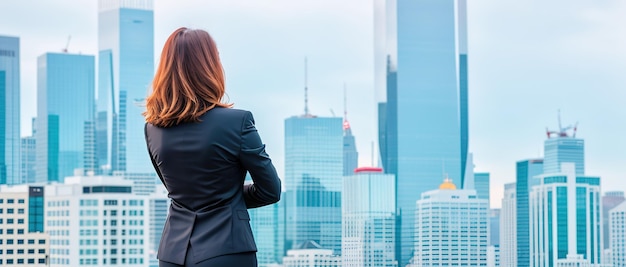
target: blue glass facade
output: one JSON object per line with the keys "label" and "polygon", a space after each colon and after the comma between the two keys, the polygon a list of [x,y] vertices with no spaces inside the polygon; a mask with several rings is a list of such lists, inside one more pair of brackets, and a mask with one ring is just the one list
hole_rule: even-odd
{"label": "blue glass facade", "polygon": [[114,171],[124,171],[128,173],[153,174],[153,170],[144,144],[143,126],[145,121],[142,115],[144,101],[154,74],[154,39],[153,4],[151,0],[140,0],[136,1],[124,1],[112,4],[106,1],[100,2],[99,23],[99,74],[96,133],[97,139],[96,153],[98,160],[98,165]]}
{"label": "blue glass facade", "polygon": [[74,170],[84,168],[85,142],[85,124],[93,123],[95,106],[95,60],[94,56],[67,54],[48,53],[38,57],[38,98],[37,102],[38,110],[37,130],[36,134],[37,154],[36,180],[40,182],[51,181],[63,181],[65,177],[73,176]]}
{"label": "blue glass facade", "polygon": [[370,172],[366,171],[352,174],[343,178],[342,205],[342,260],[343,266],[379,266],[390,267],[397,266],[395,256],[395,246],[396,208],[395,203],[396,195],[395,176],[378,172]]}
{"label": "blue glass facade", "polygon": [[20,41],[18,37],[0,36],[0,184],[17,184],[22,183],[21,179],[20,164],[20,144],[21,142],[20,131]]}
{"label": "blue glass facade", "polygon": [[353,174],[355,169],[358,167],[358,153],[356,149],[356,145],[355,138],[346,119],[344,122],[343,151],[343,175],[345,176]]}
{"label": "blue glass facade", "polygon": [[[464,162],[468,157],[461,154],[467,151],[467,135],[463,136],[463,129],[467,130],[467,52],[465,42],[465,10],[464,1],[398,0],[395,11],[397,23],[397,55],[389,57],[387,78],[386,131],[387,158],[385,168],[386,172],[396,174],[397,178],[397,205],[399,209],[400,220],[399,265],[404,266],[412,258],[414,247],[414,225],[415,203],[423,192],[437,188],[441,180],[447,175],[463,186]],[[459,58],[464,58],[465,62],[459,62]]]}
{"label": "blue glass facade", "polygon": [[36,186],[38,187],[29,187],[29,197],[28,204],[29,222],[28,231],[32,233],[33,232],[44,232],[44,187]]}
{"label": "blue glass facade", "polygon": [[291,249],[304,242],[311,240],[315,241],[325,248],[340,253],[341,247],[341,198],[343,163],[343,143],[342,122],[341,118],[323,118],[308,115],[299,117],[292,117],[285,120],[285,176],[284,183],[286,191],[281,201],[285,209],[285,250]]}
{"label": "blue glass facade", "polygon": [[[279,214],[280,210],[279,203],[271,205],[248,210],[250,217],[250,223],[258,251],[257,252],[257,260],[259,267],[264,267],[279,263],[282,261],[284,236],[280,234],[283,229],[279,223]],[[249,173],[246,177],[246,182],[252,182]]]}
{"label": "blue glass facade", "polygon": [[490,203],[490,173],[475,173],[474,176],[474,186],[477,193],[477,197],[481,199],[485,199],[488,200],[489,205]]}
{"label": "blue glass facade", "polygon": [[[530,267],[530,234],[529,199],[529,195],[531,187],[533,184],[533,177],[542,174],[543,168],[543,159],[533,159],[516,162],[516,187],[517,201],[516,209],[517,231],[516,235],[517,243],[517,267]],[[551,225],[549,225],[549,231],[551,231]],[[551,211],[548,216],[552,216]]]}
{"label": "blue glass facade", "polygon": [[557,137],[555,138],[550,138],[545,140],[544,145],[544,173],[557,173],[561,172],[561,163],[566,162],[572,162],[576,164],[576,175],[584,175],[585,171],[584,156],[584,140],[570,137]]}

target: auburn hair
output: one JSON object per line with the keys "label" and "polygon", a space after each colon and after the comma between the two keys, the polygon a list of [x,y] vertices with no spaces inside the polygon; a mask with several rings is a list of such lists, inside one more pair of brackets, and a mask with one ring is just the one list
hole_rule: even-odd
{"label": "auburn hair", "polygon": [[160,127],[169,127],[188,122],[198,122],[200,116],[217,106],[222,107],[231,107],[231,104],[221,102],[225,92],[225,83],[224,72],[219,58],[219,54],[215,42],[207,32],[203,30],[181,27],[173,32],[166,41],[162,52],[159,64],[152,83],[152,91],[146,99],[146,110],[143,114],[147,122]]}

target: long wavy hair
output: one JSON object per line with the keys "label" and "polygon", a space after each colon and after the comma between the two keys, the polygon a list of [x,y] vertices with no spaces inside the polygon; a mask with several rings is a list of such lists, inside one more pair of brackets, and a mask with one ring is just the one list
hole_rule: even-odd
{"label": "long wavy hair", "polygon": [[160,127],[169,127],[188,122],[198,122],[201,115],[216,107],[231,107],[232,104],[222,102],[225,92],[225,83],[224,72],[219,58],[219,54],[215,42],[206,31],[181,27],[173,32],[166,41],[161,56],[152,84],[152,91],[146,100],[146,110],[143,114],[147,122]]}

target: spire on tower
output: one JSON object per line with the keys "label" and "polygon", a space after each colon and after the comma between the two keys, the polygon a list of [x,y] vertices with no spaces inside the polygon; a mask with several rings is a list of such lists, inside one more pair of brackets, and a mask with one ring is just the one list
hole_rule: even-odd
{"label": "spire on tower", "polygon": [[350,125],[347,118],[347,91],[346,84],[344,81],[344,113],[343,130],[345,131],[350,129]]}
{"label": "spire on tower", "polygon": [[304,105],[305,103],[304,112],[304,116],[306,117],[310,116],[309,110],[308,107],[308,78],[307,59],[305,56],[304,65],[304,69],[305,73],[304,80]]}

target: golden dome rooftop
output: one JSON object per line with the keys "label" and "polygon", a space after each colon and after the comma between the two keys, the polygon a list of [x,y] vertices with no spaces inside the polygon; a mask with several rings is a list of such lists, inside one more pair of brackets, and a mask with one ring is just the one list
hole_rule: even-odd
{"label": "golden dome rooftop", "polygon": [[453,183],[451,179],[447,178],[446,178],[443,183],[439,186],[439,190],[456,190],[457,188],[455,184]]}

